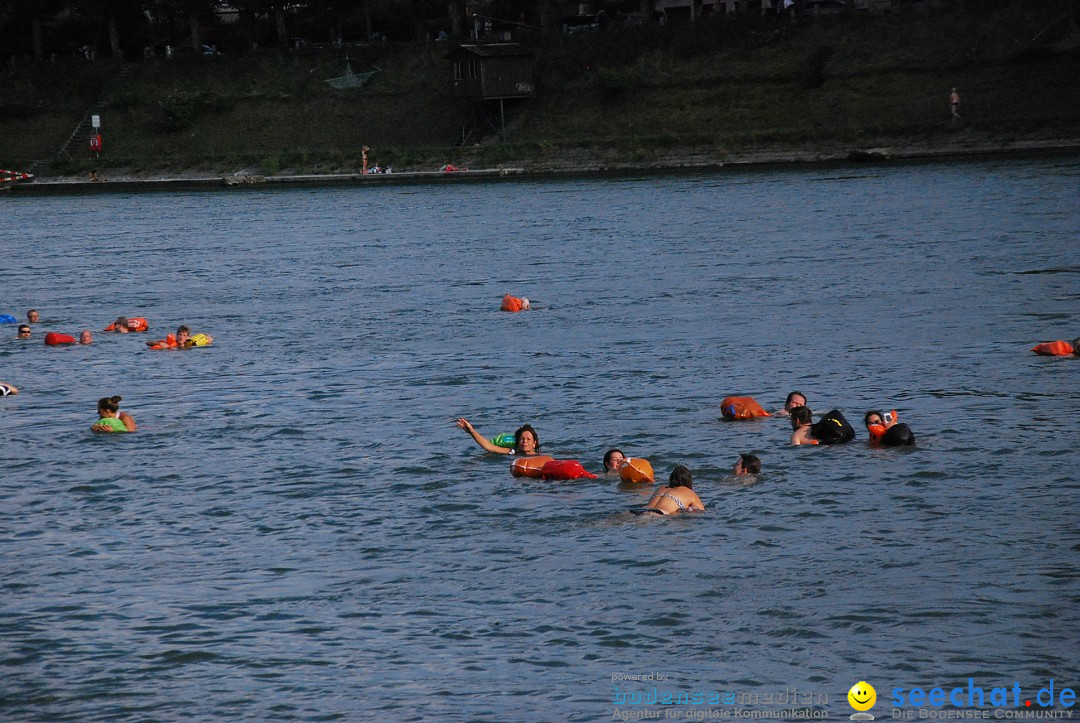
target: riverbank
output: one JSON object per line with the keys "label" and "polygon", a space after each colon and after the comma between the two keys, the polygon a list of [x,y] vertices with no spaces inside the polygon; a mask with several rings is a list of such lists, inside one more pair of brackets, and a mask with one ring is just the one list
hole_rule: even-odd
{"label": "riverbank", "polygon": [[126,191],[168,191],[198,189],[238,190],[286,186],[371,185],[509,180],[548,176],[578,176],[600,174],[651,173],[743,167],[816,164],[879,164],[988,157],[1018,157],[1080,154],[1080,137],[987,139],[961,131],[949,142],[919,142],[909,139],[879,140],[872,145],[822,144],[800,148],[780,147],[749,149],[736,153],[725,153],[709,148],[670,149],[647,161],[620,159],[617,155],[581,149],[543,158],[521,159],[518,164],[489,168],[467,168],[461,171],[412,171],[362,175],[358,173],[314,173],[301,170],[266,176],[245,168],[227,174],[194,170],[165,173],[119,169],[92,182],[83,176],[63,176],[20,181],[0,188],[17,195],[39,195]]}
{"label": "riverbank", "polygon": [[[614,27],[599,33],[520,38],[535,58],[535,95],[493,110],[453,94],[445,45],[392,44],[347,50],[352,66],[379,69],[362,88],[341,92],[324,81],[343,60],[341,49],[259,51],[237,56],[153,58],[133,63],[58,63],[14,66],[0,76],[0,168],[34,172],[38,182],[81,183],[94,171],[113,182],[177,180],[317,177],[358,183],[361,149],[368,146],[368,163],[416,174],[431,173],[447,163],[472,169],[520,169],[525,174],[646,171],[769,163],[837,162],[860,150],[884,148],[889,152],[862,154],[869,161],[1071,148],[1080,136],[1080,111],[1072,100],[1080,93],[1080,55],[1045,43],[1061,23],[1058,9],[1013,4],[974,14],[947,7],[933,12],[825,18],[782,24],[775,18],[725,18],[661,27]],[[102,152],[90,152],[89,133],[94,115],[101,122]],[[962,122],[952,124],[948,102],[951,88],[959,88]]]}

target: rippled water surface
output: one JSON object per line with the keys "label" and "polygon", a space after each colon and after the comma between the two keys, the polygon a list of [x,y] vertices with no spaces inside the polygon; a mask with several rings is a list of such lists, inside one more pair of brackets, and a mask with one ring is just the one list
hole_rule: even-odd
{"label": "rippled water surface", "polygon": [[[830,717],[847,718],[846,690],[859,679],[872,682],[882,702],[891,688],[963,684],[1080,687],[1080,532],[1077,525],[1080,360],[1039,358],[1027,351],[1038,340],[1080,337],[1080,160],[1070,159],[742,172],[659,177],[267,191],[0,198],[0,313],[43,315],[29,343],[0,326],[0,377],[23,392],[0,400],[0,719],[611,719],[616,693],[647,689],[611,676],[657,672],[675,691],[814,691],[827,693]],[[507,457],[484,454],[452,421],[465,415],[487,436],[533,423],[547,452],[597,468],[608,446],[647,458],[664,479],[675,464],[688,464],[708,512],[690,517],[645,520],[626,513],[649,493],[607,481],[547,482],[514,480]],[[816,412],[840,407],[860,432],[857,442],[838,448],[791,448],[785,421],[719,422],[719,400],[743,392],[776,409],[791,389],[803,390]],[[894,407],[919,437],[914,451],[869,449],[861,413]],[[44,331],[98,330],[120,313],[148,317],[149,335],[99,335],[89,347],[45,348]],[[97,398],[118,393],[141,427],[134,435],[91,435]],[[152,353],[142,343],[182,324],[214,335],[212,348]],[[755,485],[736,484],[729,467],[744,450],[757,452],[765,466]],[[534,310],[514,316],[497,311],[503,292],[530,297]]]}

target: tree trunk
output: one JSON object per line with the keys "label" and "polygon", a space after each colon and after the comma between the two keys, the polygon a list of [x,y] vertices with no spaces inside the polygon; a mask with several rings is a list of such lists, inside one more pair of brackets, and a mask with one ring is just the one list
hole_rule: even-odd
{"label": "tree trunk", "polygon": [[110,15],[108,23],[108,30],[111,54],[114,59],[118,61],[122,61],[122,52],[120,46],[116,19],[114,15]]}
{"label": "tree trunk", "polygon": [[41,23],[38,18],[34,18],[32,25],[32,35],[34,55],[36,62],[40,63],[44,60],[43,37]]}
{"label": "tree trunk", "polygon": [[461,0],[449,0],[448,7],[451,23],[451,37],[457,39],[463,37],[464,31],[464,11]]}
{"label": "tree trunk", "polygon": [[540,24],[542,31],[546,33],[551,30],[552,24],[552,13],[551,0],[542,0],[540,5],[539,14]]}
{"label": "tree trunk", "polygon": [[366,31],[366,41],[371,42],[373,35],[372,23],[371,6],[372,0],[364,0],[364,11]]}
{"label": "tree trunk", "polygon": [[189,12],[189,22],[191,34],[191,41],[193,49],[197,53],[201,52],[202,43],[200,33],[200,28],[197,9],[193,7]]}
{"label": "tree trunk", "polygon": [[276,27],[278,39],[278,43],[280,47],[287,47],[287,32],[286,25],[285,8],[283,4],[278,4],[275,10],[275,15]]}
{"label": "tree trunk", "polygon": [[645,15],[645,21],[649,23],[653,22],[656,12],[656,0],[642,0],[640,7],[640,11]]}

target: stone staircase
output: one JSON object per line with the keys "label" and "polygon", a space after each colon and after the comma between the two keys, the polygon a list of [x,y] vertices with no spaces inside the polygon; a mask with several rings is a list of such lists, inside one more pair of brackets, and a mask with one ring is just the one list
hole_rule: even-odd
{"label": "stone staircase", "polygon": [[50,175],[50,164],[69,158],[89,152],[89,142],[93,132],[92,119],[93,115],[103,115],[108,109],[110,95],[113,89],[121,86],[123,82],[133,74],[136,67],[132,64],[123,64],[106,84],[98,98],[82,118],[67,140],[61,147],[52,159],[35,160],[27,171],[37,177],[43,175]]}

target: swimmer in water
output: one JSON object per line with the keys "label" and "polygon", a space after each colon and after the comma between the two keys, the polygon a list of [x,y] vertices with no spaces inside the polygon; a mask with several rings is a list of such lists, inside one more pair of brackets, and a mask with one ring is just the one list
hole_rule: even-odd
{"label": "swimmer in water", "polygon": [[791,445],[814,445],[819,444],[819,441],[813,437],[811,428],[812,422],[812,413],[810,409],[805,406],[799,406],[790,410],[790,420],[793,431],[790,440]]}
{"label": "swimmer in water", "polygon": [[864,414],[864,422],[872,443],[879,443],[885,446],[911,446],[915,444],[915,436],[907,424],[897,422],[895,411],[884,413],[875,409]]}
{"label": "swimmer in water", "polygon": [[125,334],[130,332],[128,320],[125,316],[119,316],[113,323],[113,331],[117,333]]}
{"label": "swimmer in water", "polygon": [[80,335],[79,342],[80,344],[87,345],[91,344],[93,340],[92,333],[88,330],[83,330]]}
{"label": "swimmer in water", "polygon": [[733,468],[733,475],[737,476],[750,475],[755,475],[759,473],[761,468],[761,463],[759,458],[753,454],[745,453],[740,455]]}
{"label": "swimmer in water", "polygon": [[119,412],[119,402],[123,399],[119,395],[100,399],[97,408],[99,419],[90,429],[95,432],[111,433],[116,432],[131,432],[136,430],[136,423],[132,416],[126,412]]}
{"label": "swimmer in water", "polygon": [[156,349],[168,349],[173,350],[185,347],[190,335],[189,327],[185,325],[179,326],[175,335],[171,339],[151,341],[145,342],[147,346]]}
{"label": "swimmer in water", "polygon": [[605,473],[618,473],[621,468],[626,462],[626,456],[621,450],[613,448],[606,452],[603,459],[603,465]]}
{"label": "swimmer in water", "polygon": [[17,334],[17,338],[25,339],[30,338],[31,334],[31,327],[27,324],[22,324],[18,326]]}
{"label": "swimmer in water", "polygon": [[516,454],[526,456],[538,455],[540,451],[540,443],[536,431],[528,424],[524,425],[516,430],[514,434],[514,448],[510,449],[497,446],[477,432],[471,423],[466,418],[458,418],[455,422],[456,426],[465,430],[473,437],[477,444],[489,452],[504,454]]}
{"label": "swimmer in water", "polygon": [[798,391],[791,391],[787,397],[784,405],[781,409],[774,412],[773,416],[788,416],[793,409],[800,406],[806,406],[807,402],[805,395]]}
{"label": "swimmer in water", "polygon": [[687,467],[680,465],[674,468],[669,478],[669,486],[661,486],[655,490],[645,507],[630,511],[639,515],[646,514],[669,515],[681,512],[704,511],[704,505],[692,488],[692,476],[690,471]]}
{"label": "swimmer in water", "polygon": [[32,309],[27,312],[28,322],[32,324],[39,323],[40,319],[39,311]]}
{"label": "swimmer in water", "polygon": [[5,396],[14,395],[18,394],[18,389],[13,385],[6,383],[0,383],[0,396]]}

